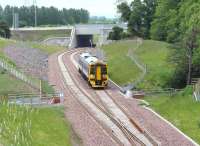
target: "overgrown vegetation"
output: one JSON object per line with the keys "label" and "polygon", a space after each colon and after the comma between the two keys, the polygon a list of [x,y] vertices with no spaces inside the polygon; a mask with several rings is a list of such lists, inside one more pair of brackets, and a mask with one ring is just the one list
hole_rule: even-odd
{"label": "overgrown vegetation", "polygon": [[70,138],[70,127],[66,120],[65,121],[63,110],[62,108],[38,108],[40,109],[32,108],[27,106],[23,106],[11,105],[5,102],[1,103],[0,104],[0,130],[1,128],[0,135],[0,142],[6,146],[10,145],[21,146],[43,146],[47,144],[47,142],[49,146],[56,146],[65,145],[69,146],[71,145]]}

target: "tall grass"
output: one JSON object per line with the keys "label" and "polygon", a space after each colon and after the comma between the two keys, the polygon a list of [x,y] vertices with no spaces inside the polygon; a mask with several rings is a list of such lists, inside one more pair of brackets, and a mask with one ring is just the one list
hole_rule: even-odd
{"label": "tall grass", "polygon": [[10,104],[9,103],[4,101],[0,103],[0,140],[3,145],[8,146],[6,145],[13,146],[28,146],[32,145],[31,127],[32,125],[31,117],[31,113],[35,112],[37,111],[27,106],[21,106]]}

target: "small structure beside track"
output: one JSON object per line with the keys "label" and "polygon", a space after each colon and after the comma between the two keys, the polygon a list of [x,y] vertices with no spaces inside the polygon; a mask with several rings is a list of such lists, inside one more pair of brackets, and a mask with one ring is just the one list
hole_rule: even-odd
{"label": "small structure beside track", "polygon": [[44,106],[48,105],[49,106],[57,104],[62,104],[64,102],[63,97],[64,96],[60,93],[49,94],[45,94],[39,95],[41,94],[26,93],[22,93],[24,94],[9,94],[6,96],[4,96],[3,100],[5,100],[12,104],[24,105],[37,106]]}

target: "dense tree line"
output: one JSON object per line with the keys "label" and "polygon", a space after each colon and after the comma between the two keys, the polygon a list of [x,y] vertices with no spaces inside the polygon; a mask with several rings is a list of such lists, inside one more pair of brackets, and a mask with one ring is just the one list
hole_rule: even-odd
{"label": "dense tree line", "polygon": [[[44,7],[38,8],[37,6],[37,19],[38,25],[65,25],[69,24],[86,23],[89,21],[89,13],[87,10],[81,9],[65,9],[60,10],[54,7]],[[14,7],[14,8],[8,5],[4,8],[3,9],[0,5],[0,19],[5,21],[10,25],[8,26],[12,26],[13,16],[13,9],[14,11],[14,12],[19,14],[19,25],[22,26],[34,26],[35,10],[34,6],[26,7],[27,6],[18,7]]]}
{"label": "dense tree line", "polygon": [[91,18],[90,16],[89,23],[92,24],[116,24],[118,20],[116,19],[111,18],[107,18],[104,16],[92,16]]}
{"label": "dense tree line", "polygon": [[154,14],[157,3],[156,0],[133,0],[130,5],[126,2],[124,2],[120,3],[117,7],[119,12],[121,13],[121,17],[123,21],[128,23],[128,25],[129,33],[132,35],[136,35],[141,37],[148,38],[150,37],[150,33],[151,23],[153,19]]}
{"label": "dense tree line", "polygon": [[0,36],[6,38],[10,38],[11,37],[11,33],[9,27],[7,23],[3,21],[0,21]]}
{"label": "dense tree line", "polygon": [[145,38],[150,38],[156,40],[164,41],[168,42],[172,44],[173,51],[168,60],[173,63],[176,68],[174,74],[167,84],[171,85],[173,87],[183,87],[187,84],[191,84],[192,78],[200,78],[200,0],[133,0],[130,5],[126,2],[121,2],[118,6],[118,10],[121,14],[121,19],[129,24],[128,25],[130,35],[136,35]]}

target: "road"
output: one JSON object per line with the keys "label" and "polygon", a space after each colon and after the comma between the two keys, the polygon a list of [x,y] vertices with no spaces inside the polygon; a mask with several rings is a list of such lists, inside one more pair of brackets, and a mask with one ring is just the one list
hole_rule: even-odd
{"label": "road", "polygon": [[65,98],[65,113],[66,117],[71,123],[73,128],[83,141],[83,144],[89,146],[95,146],[132,145],[164,145],[168,146],[170,145],[175,146],[186,145],[191,146],[196,144],[187,138],[163,120],[150,111],[140,106],[138,100],[126,98],[122,95],[117,87],[111,83],[106,90],[95,90],[91,88],[78,72],[76,67],[78,54],[85,49],[77,49],[75,50],[70,50],[66,52],[52,55],[49,59],[49,75],[50,83],[55,86],[56,90],[64,92]]}

